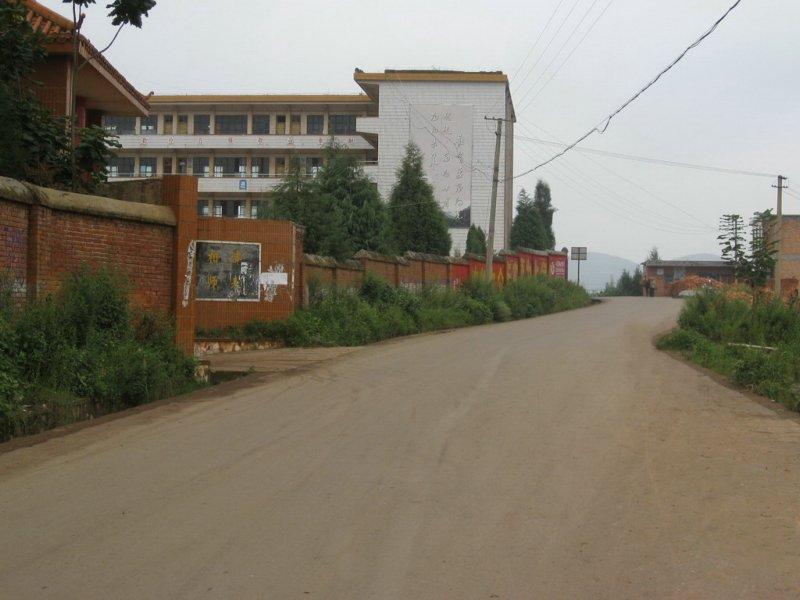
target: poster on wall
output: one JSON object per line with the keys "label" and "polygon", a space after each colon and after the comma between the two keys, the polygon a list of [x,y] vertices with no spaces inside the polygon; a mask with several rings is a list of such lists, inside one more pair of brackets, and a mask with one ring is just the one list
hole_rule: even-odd
{"label": "poster on wall", "polygon": [[423,156],[423,164],[426,176],[433,187],[436,199],[443,210],[451,228],[469,228],[470,222],[472,170],[473,138],[473,107],[462,105],[418,104],[412,106],[410,121],[410,140],[419,147]]}
{"label": "poster on wall", "polygon": [[243,301],[259,301],[259,281],[261,254],[261,244],[257,243],[212,241],[196,241],[196,269],[197,275],[196,296],[198,300]]}

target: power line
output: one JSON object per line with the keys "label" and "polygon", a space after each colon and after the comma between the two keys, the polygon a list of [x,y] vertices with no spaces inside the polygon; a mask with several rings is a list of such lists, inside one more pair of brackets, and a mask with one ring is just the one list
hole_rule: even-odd
{"label": "power line", "polygon": [[[604,210],[622,219],[646,228],[675,235],[704,236],[709,234],[705,232],[692,232],[673,228],[669,229],[656,225],[651,222],[647,222],[634,218],[623,208],[615,206],[610,206],[600,201],[595,198],[592,190],[588,190],[588,193],[581,190],[578,186],[586,187],[571,176],[551,171],[551,175],[555,177],[570,188],[587,201],[598,206]],[[535,160],[537,158],[530,154],[523,148],[521,150]]]}
{"label": "power line", "polygon": [[599,1],[600,0],[593,0],[592,2],[581,18],[574,27],[568,36],[561,45],[558,50],[531,85],[528,88],[519,101],[520,105],[524,100],[534,89],[538,83],[557,59],[568,44]]}
{"label": "power line", "polygon": [[511,80],[513,80],[528,60],[555,16],[557,12],[565,0],[559,0],[559,1],[543,28],[540,32],[536,39],[523,60],[512,75]]}
{"label": "power line", "polygon": [[667,66],[658,73],[654,78],[619,107],[594,127],[560,152],[543,162],[524,172],[514,176],[515,179],[534,171],[563,155],[593,134],[596,133],[604,133],[607,129],[612,119],[626,108],[657,82],[692,50],[698,46],[717,29],[719,25],[741,2],[741,0],[736,0],[721,17],[719,17],[711,27],[689,46],[676,58]]}
{"label": "power line", "polygon": [[538,97],[570,59],[576,51],[582,44],[613,3],[615,0],[610,0],[584,33],[582,37],[556,69],[545,82],[533,97],[529,99],[525,106],[520,109],[520,113],[531,105]]}
{"label": "power line", "polygon": [[[653,192],[645,188],[639,184],[629,179],[590,157],[585,157],[591,162],[607,172],[635,187],[646,194],[669,207],[682,213],[697,222],[703,227],[710,230],[716,229],[710,226],[695,215],[661,197]],[[533,124],[534,127],[542,131],[546,134],[558,138],[552,133],[540,126]],[[531,130],[522,122],[517,122],[521,127],[529,131]]]}
{"label": "power line", "polygon": [[517,89],[520,89],[531,74],[539,62],[546,53],[549,48],[579,3],[581,0],[576,0],[566,15],[550,40],[542,51],[542,52],[527,72],[525,76],[520,83]]}
{"label": "power line", "polygon": [[[621,159],[654,164],[729,174],[735,174],[771,178],[776,178],[776,174],[765,173],[738,169],[720,167],[655,158],[607,151],[581,146],[575,146],[575,150],[582,153],[589,153]],[[528,137],[516,134],[515,138],[539,144],[565,148],[567,144],[555,141],[542,139],[533,137]]]}

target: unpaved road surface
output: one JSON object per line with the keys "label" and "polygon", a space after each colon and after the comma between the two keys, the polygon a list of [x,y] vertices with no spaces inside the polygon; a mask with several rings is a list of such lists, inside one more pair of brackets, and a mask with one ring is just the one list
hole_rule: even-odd
{"label": "unpaved road surface", "polygon": [[582,310],[525,321],[412,338],[366,348],[307,371],[277,377],[258,374],[193,401],[159,407],[0,455],[0,598],[445,598],[797,598],[800,594],[800,423],[796,418],[728,388],[652,347],[651,336],[672,324],[681,304],[670,299],[620,299]]}

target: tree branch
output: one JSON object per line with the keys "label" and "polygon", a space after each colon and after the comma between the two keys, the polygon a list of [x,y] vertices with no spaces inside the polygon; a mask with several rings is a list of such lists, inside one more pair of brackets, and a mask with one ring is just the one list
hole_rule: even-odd
{"label": "tree branch", "polygon": [[[125,25],[125,23],[121,23],[118,28],[116,32],[111,40],[106,47],[99,51],[98,54],[102,55],[106,51],[111,47],[117,38],[119,34]],[[95,57],[88,57],[83,63],[79,65],[77,69],[79,71]]]}

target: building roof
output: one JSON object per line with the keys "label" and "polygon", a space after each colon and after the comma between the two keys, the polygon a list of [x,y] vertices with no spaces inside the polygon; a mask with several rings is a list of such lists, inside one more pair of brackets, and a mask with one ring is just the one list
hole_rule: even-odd
{"label": "building roof", "polygon": [[177,95],[155,95],[150,97],[150,104],[222,104],[226,103],[237,104],[272,103],[287,104],[292,103],[296,104],[305,103],[340,104],[368,104],[374,102],[365,94],[295,94],[291,95],[269,94],[235,95],[205,94],[179,94]]}
{"label": "building roof", "polygon": [[403,70],[387,69],[383,72],[365,72],[356,68],[354,76],[355,81],[359,83],[389,81],[441,81],[462,82],[485,82],[508,83],[508,77],[501,71],[469,71],[447,70]]}
{"label": "building roof", "polygon": [[642,264],[646,267],[690,267],[713,268],[734,268],[731,264],[722,260],[701,261],[667,260],[657,260],[655,261],[646,261]]}
{"label": "building roof", "polygon": [[[22,0],[28,9],[27,19],[34,30],[39,32],[47,38],[47,51],[52,54],[72,54],[72,37],[74,26],[71,20],[33,0]],[[113,66],[89,41],[85,36],[79,34],[80,47],[79,51],[100,76],[124,90],[133,111],[139,114],[148,114],[148,98],[142,94],[116,70]]]}

